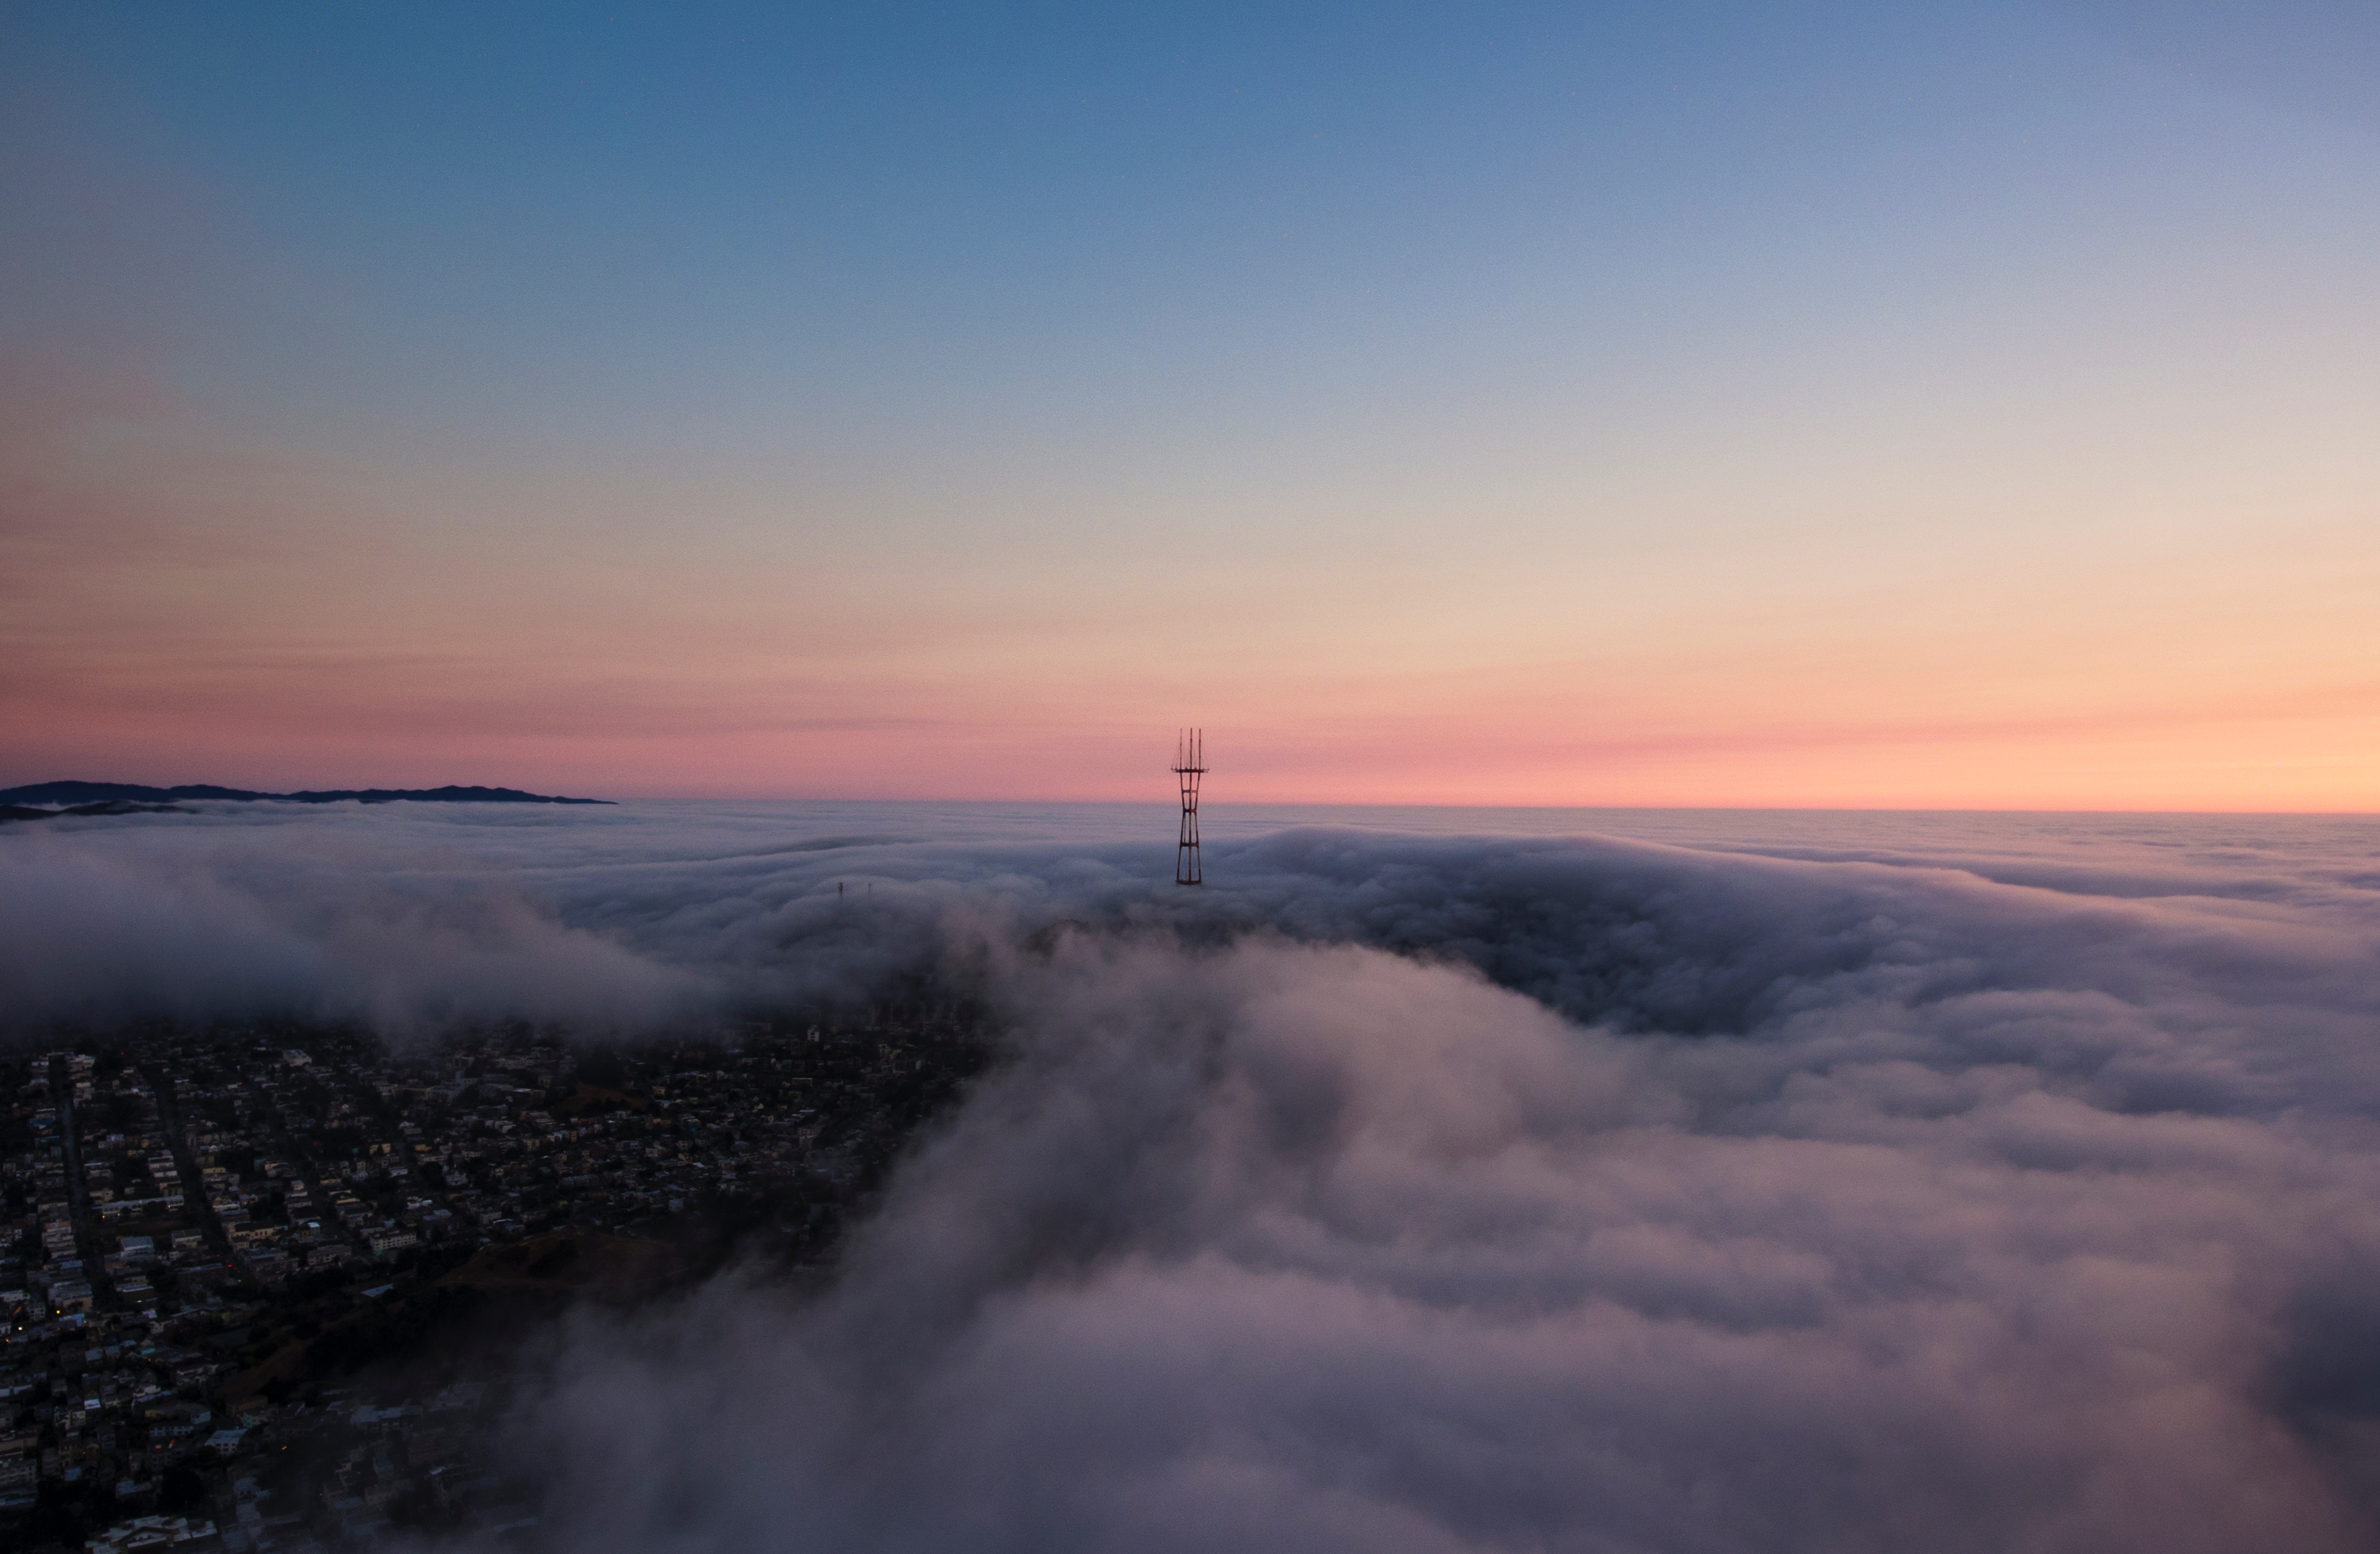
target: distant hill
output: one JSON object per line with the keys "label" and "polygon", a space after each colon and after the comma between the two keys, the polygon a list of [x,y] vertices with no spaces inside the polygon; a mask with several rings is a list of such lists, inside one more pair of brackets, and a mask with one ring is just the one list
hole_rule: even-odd
{"label": "distant hill", "polygon": [[396,801],[541,803],[546,804],[605,804],[613,801],[591,799],[545,796],[503,788],[449,786],[428,789],[381,789],[312,790],[285,793],[262,792],[207,785],[186,785],[168,788],[118,783],[60,781],[26,785],[0,791],[0,806],[55,805],[69,806],[122,803],[170,803],[176,801],[270,801],[320,803],[348,801],[381,803]]}

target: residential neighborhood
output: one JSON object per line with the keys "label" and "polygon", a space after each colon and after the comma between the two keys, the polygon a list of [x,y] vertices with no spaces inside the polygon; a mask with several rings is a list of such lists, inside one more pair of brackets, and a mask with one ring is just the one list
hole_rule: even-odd
{"label": "residential neighborhood", "polygon": [[29,1548],[270,1551],[361,1547],[395,1531],[522,1533],[538,1524],[537,1489],[492,1448],[490,1428],[534,1375],[525,1339],[577,1304],[664,1301],[735,1260],[758,1261],[795,1284],[826,1277],[844,1226],[879,1187],[904,1145],[988,1057],[979,1022],[959,1005],[917,1003],[829,1019],[748,1023],[647,1048],[573,1047],[554,1033],[515,1028],[406,1050],[357,1031],[285,1024],[120,1033],[0,1060],[0,1543]]}

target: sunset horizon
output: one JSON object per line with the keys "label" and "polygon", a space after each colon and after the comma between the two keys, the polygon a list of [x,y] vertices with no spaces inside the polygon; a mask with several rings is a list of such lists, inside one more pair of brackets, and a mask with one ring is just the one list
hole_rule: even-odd
{"label": "sunset horizon", "polygon": [[2212,10],[2187,21],[2100,5],[1808,18],[1706,9],[1298,18],[1245,47],[1181,21],[963,15],[910,27],[795,15],[527,12],[455,30],[358,14],[18,13],[2,126],[0,593],[0,781],[199,766],[236,781],[590,783],[637,794],[1126,798],[1141,790],[1144,742],[1184,717],[1230,729],[1236,793],[1270,801],[2364,811],[2380,808],[2380,441],[2371,114],[2343,72],[2366,35],[2310,0],[2298,33]]}

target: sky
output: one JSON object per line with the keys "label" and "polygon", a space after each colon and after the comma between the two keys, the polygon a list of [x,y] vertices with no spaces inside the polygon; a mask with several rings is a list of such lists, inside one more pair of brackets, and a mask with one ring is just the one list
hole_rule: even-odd
{"label": "sky", "polygon": [[1218,801],[2355,811],[2380,810],[2380,14],[2350,2],[1207,6],[0,5],[0,783],[65,777],[285,787],[482,782],[614,797],[1163,799],[1175,725],[1204,725]]}

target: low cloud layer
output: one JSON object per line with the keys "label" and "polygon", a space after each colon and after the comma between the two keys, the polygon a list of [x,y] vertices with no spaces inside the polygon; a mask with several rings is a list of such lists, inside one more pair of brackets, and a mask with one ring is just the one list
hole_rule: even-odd
{"label": "low cloud layer", "polygon": [[557,1485],[543,1531],[556,1548],[592,1549],[1439,1550],[2351,1550],[2380,1537],[2380,930],[2370,826],[2308,847],[2170,828],[2160,858],[2071,839],[2004,847],[1779,846],[1795,858],[1619,841],[1288,830],[1213,848],[1203,894],[1162,885],[1163,854],[1094,837],[973,839],[888,818],[838,834],[691,810],[566,822],[225,818],[0,840],[10,943],[10,1001],[42,1015],[284,1006],[378,1019],[397,1037],[499,1012],[650,1030],[750,1002],[853,995],[904,970],[964,975],[1014,1032],[1015,1054],[911,1160],[822,1301],[729,1279],[660,1320],[582,1329],[517,1439]]}

